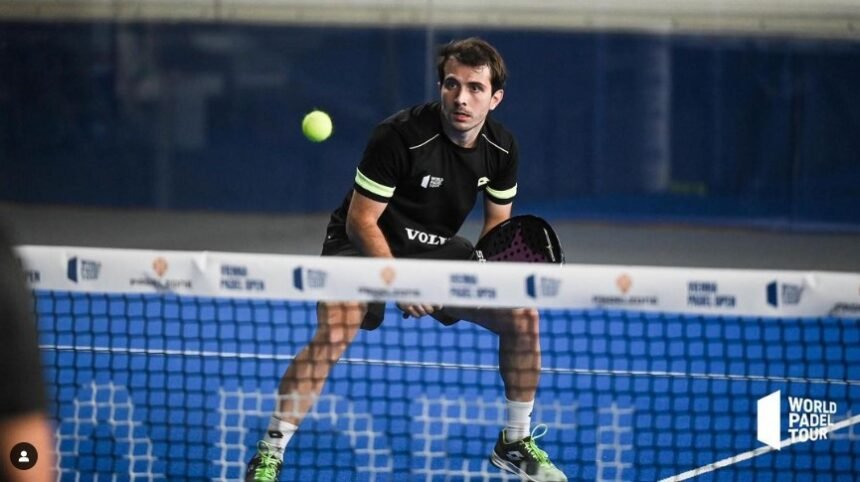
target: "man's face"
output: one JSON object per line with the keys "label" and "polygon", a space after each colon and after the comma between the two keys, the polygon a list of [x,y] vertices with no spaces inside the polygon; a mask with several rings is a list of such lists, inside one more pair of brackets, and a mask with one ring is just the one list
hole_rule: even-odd
{"label": "man's face", "polygon": [[455,59],[449,58],[446,62],[444,68],[444,77],[441,84],[441,102],[443,118],[452,130],[466,137],[476,136],[483,124],[488,113],[494,109],[502,101],[503,93],[501,89],[493,93],[491,85],[491,69],[486,65],[475,67],[462,64]]}

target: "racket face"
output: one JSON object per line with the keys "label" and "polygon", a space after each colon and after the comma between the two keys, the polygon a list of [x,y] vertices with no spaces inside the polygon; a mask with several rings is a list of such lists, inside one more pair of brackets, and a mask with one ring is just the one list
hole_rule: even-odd
{"label": "racket face", "polygon": [[506,221],[497,226],[489,232],[478,242],[476,249],[479,260],[492,261],[523,262],[563,264],[564,256],[558,238],[551,226],[542,219],[532,216],[517,216]]}

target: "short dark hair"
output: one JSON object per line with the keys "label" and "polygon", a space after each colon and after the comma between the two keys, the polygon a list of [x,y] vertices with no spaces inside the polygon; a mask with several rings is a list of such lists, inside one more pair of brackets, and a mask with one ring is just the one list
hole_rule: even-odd
{"label": "short dark hair", "polygon": [[498,51],[490,44],[484,40],[476,37],[471,37],[466,39],[452,41],[440,47],[437,62],[438,79],[441,84],[444,80],[444,67],[448,59],[452,58],[465,65],[476,67],[487,65],[491,70],[491,86],[493,92],[504,88],[507,77],[507,71],[504,61]]}

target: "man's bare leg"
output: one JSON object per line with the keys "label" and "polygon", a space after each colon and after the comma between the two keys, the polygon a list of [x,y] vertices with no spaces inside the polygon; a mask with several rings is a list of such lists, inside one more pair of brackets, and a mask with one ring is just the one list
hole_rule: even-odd
{"label": "man's bare leg", "polygon": [[275,411],[271,418],[265,437],[258,443],[257,453],[249,463],[245,477],[245,481],[277,481],[282,463],[284,450],[308,411],[318,398],[330,373],[331,369],[354,339],[358,332],[367,308],[364,303],[348,302],[346,303],[319,303],[317,307],[318,326],[313,338],[295,358],[283,375],[278,390],[279,400]]}
{"label": "man's bare leg", "polygon": [[445,308],[443,313],[474,323],[487,329],[499,336],[499,364],[500,372],[505,388],[505,394],[508,400],[525,402],[534,400],[539,381],[541,365],[541,354],[539,334],[539,314],[535,308],[506,309]]}
{"label": "man's bare leg", "polygon": [[359,303],[319,303],[317,311],[318,317],[318,327],[313,339],[297,356],[285,372],[279,386],[279,404],[276,414],[283,421],[298,425],[321,392],[332,368],[358,333],[360,325],[366,311],[366,305]]}
{"label": "man's bare leg", "polygon": [[499,369],[505,387],[506,403],[506,425],[501,432],[491,455],[492,463],[502,469],[518,475],[525,480],[545,482],[567,482],[566,475],[552,463],[546,453],[537,446],[536,439],[546,434],[546,425],[539,425],[531,433],[531,416],[540,375],[541,361],[539,315],[537,310],[528,308],[516,309],[506,309],[444,308],[444,314],[470,321],[491,331],[499,336]]}

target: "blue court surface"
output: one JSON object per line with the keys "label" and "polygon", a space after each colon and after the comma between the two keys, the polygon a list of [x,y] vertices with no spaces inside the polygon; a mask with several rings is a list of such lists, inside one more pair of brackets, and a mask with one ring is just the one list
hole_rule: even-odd
{"label": "blue court surface", "polygon": [[[572,480],[659,480],[765,446],[756,440],[757,400],[778,390],[787,396],[835,402],[834,423],[860,413],[860,328],[856,320],[832,319],[723,318],[607,311],[542,310],[543,369],[533,421],[550,427],[539,443]],[[312,304],[150,295],[77,294],[41,291],[36,293],[42,346],[57,417],[61,480],[239,480],[271,413],[280,375],[312,335],[317,320]],[[447,329],[430,319],[403,319],[391,310],[380,330],[360,334],[332,373],[326,388],[288,449],[282,481],[450,481],[517,480],[494,469],[487,459],[504,420],[502,383],[497,371],[496,337],[463,321]],[[856,481],[860,475],[860,427],[852,424],[819,440],[770,451],[701,475],[694,480],[745,481]],[[788,438],[788,404],[783,400],[782,438]]]}

